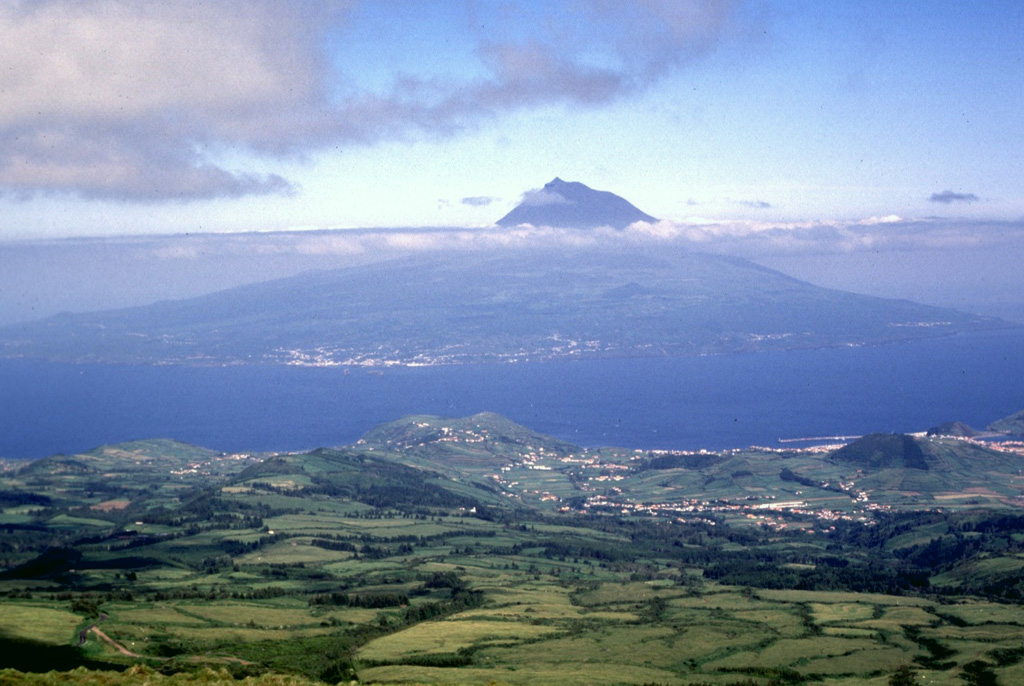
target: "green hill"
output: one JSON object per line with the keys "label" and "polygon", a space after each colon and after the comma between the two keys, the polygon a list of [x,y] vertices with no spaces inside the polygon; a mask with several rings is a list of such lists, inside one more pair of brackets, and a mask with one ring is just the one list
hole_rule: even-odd
{"label": "green hill", "polygon": [[222,455],[216,451],[168,439],[148,439],[98,447],[90,451],[69,456],[59,455],[33,461],[24,465],[23,474],[39,477],[46,475],[54,476],[69,473],[102,473],[112,476],[129,471],[133,473],[167,474],[172,471],[194,468],[198,471],[200,466],[211,465]]}
{"label": "green hill", "polygon": [[973,437],[977,436],[979,432],[965,423],[957,421],[944,423],[928,429],[926,433],[929,436]]}
{"label": "green hill", "polygon": [[994,450],[979,443],[953,437],[918,437],[896,434],[871,434],[829,454],[831,460],[847,468],[855,468],[858,487],[868,490],[878,499],[893,498],[904,507],[914,501],[922,505],[930,501],[941,501],[951,505],[990,503],[992,499],[1013,502],[1023,494],[1024,481],[1019,478],[1021,461],[1018,455]]}
{"label": "green hill", "polygon": [[457,472],[475,476],[492,473],[513,461],[533,455],[562,456],[581,451],[579,447],[549,436],[544,436],[494,413],[483,412],[466,418],[448,418],[425,415],[415,415],[381,425],[364,434],[356,446],[385,451],[402,462],[429,467],[447,473]]}
{"label": "green hill", "polygon": [[854,441],[846,446],[835,451],[831,455],[833,460],[867,470],[877,470],[894,468],[928,470],[929,465],[919,444],[911,436],[899,434],[870,434]]}
{"label": "green hill", "polygon": [[260,460],[260,456],[253,454],[228,454],[167,439],[153,439],[103,446],[83,453],[53,456],[25,463],[7,477],[5,485],[8,492],[29,492],[46,494],[53,509],[55,522],[66,522],[68,526],[106,526],[115,521],[137,516],[151,508],[175,506],[185,494],[217,482]]}
{"label": "green hill", "polygon": [[293,498],[324,496],[360,503],[378,508],[392,508],[402,510],[423,510],[431,508],[477,508],[485,506],[506,506],[505,502],[493,489],[443,476],[436,472],[408,466],[393,460],[359,451],[317,449],[311,453],[275,456],[248,468],[225,483],[225,488],[245,487],[256,493],[264,492],[284,494]]}
{"label": "green hill", "polygon": [[987,428],[992,431],[1014,435],[1024,435],[1024,410],[1023,410],[989,424]]}

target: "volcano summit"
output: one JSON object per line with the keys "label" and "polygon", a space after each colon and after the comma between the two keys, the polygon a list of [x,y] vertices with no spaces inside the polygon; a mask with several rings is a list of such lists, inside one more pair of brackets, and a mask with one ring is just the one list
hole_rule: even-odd
{"label": "volcano summit", "polygon": [[594,190],[579,182],[566,182],[557,177],[539,190],[528,191],[519,205],[496,222],[500,226],[514,226],[523,224],[583,229],[605,226],[622,229],[637,221],[654,222],[658,220],[643,212],[623,198],[610,192]]}

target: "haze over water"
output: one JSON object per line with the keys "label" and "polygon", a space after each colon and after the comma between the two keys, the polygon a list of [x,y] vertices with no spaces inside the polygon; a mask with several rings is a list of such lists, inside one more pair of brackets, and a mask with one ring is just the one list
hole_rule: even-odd
{"label": "haze over water", "polygon": [[82,366],[0,360],[0,456],[31,459],[57,453],[70,453],[125,440],[165,437],[226,451],[297,450],[350,443],[377,424],[409,414],[465,415],[494,410],[537,431],[589,446],[610,445],[633,448],[722,449],[760,445],[782,447],[778,439],[899,431],[922,431],[945,421],[961,420],[977,428],[1024,408],[1024,391],[1016,381],[1024,377],[1024,328],[907,343],[865,347],[680,358],[658,358],[390,369],[379,375],[357,370],[271,366],[205,368]]}

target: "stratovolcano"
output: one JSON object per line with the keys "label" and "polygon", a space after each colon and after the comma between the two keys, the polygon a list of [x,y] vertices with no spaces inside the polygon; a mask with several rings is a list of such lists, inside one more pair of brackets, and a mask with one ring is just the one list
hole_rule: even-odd
{"label": "stratovolcano", "polygon": [[513,226],[524,224],[584,229],[606,226],[622,230],[636,221],[653,222],[658,220],[643,212],[623,198],[611,192],[594,190],[580,182],[566,182],[557,177],[542,188],[525,193],[521,203],[497,222],[498,226]]}

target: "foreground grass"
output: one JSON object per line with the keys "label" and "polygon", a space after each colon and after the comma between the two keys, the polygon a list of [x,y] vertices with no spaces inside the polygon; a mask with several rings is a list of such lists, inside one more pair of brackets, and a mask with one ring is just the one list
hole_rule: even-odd
{"label": "foreground grass", "polygon": [[[228,569],[216,575],[193,572],[165,578],[153,574],[149,593],[103,600],[96,593],[35,593],[31,599],[4,598],[1,604],[8,626],[1,633],[0,667],[18,667],[27,673],[3,672],[0,685],[27,683],[208,683],[266,675],[267,684],[362,682],[483,685],[488,684],[739,684],[762,686],[805,683],[844,686],[888,683],[889,676],[902,667],[912,668],[919,683],[942,685],[1024,683],[1024,619],[1018,606],[975,599],[822,591],[758,589],[714,583],[676,566],[646,561],[642,576],[632,569],[547,559],[526,548],[486,557],[465,555],[465,547],[445,545],[375,560],[355,560],[342,582],[284,579],[272,585],[247,585],[254,598],[224,593],[234,578],[261,579]],[[381,606],[313,603],[310,588],[328,589],[345,587],[340,597],[381,599]],[[470,607],[451,605],[457,587],[476,593]],[[106,639],[92,631],[78,648],[79,632],[98,619]],[[48,676],[44,671],[81,664],[95,669]],[[82,615],[83,601],[96,602],[103,618]],[[446,578],[454,587],[432,587],[435,578]],[[122,676],[109,670],[128,669]]]}
{"label": "foreground grass", "polygon": [[[0,685],[25,683],[272,684],[340,683],[503,684],[627,684],[776,686],[780,684],[885,685],[896,671],[908,668],[919,685],[1024,684],[1024,585],[1018,574],[1024,555],[1024,516],[996,513],[959,516],[937,513],[880,515],[869,524],[842,518],[816,522],[778,512],[727,509],[711,520],[704,515],[540,513],[522,505],[532,498],[553,509],[551,471],[519,466],[524,496],[477,488],[473,507],[466,481],[439,479],[364,455],[320,451],[304,456],[278,456],[233,481],[185,486],[156,473],[127,486],[105,476],[81,483],[75,460],[46,477],[37,493],[27,481],[8,490],[8,516],[37,519],[6,524],[0,546],[8,572],[0,575],[0,668]],[[698,478],[698,470],[679,468],[635,477],[667,498],[681,497],[672,480]],[[731,479],[751,481],[755,468],[778,476],[777,457],[730,466],[734,456],[718,466]],[[573,482],[618,499],[617,487],[577,465]],[[553,451],[543,458],[553,470],[561,463]],[[754,508],[766,496],[738,501]],[[787,479],[781,488],[811,488]]]}
{"label": "foreground grass", "polygon": [[136,666],[122,672],[97,671],[80,668],[67,672],[25,673],[10,669],[0,669],[0,686],[138,686],[190,686],[194,685],[213,686],[310,686],[317,683],[300,677],[276,674],[268,674],[236,680],[228,671],[207,669],[194,672],[165,675],[142,666]]}

